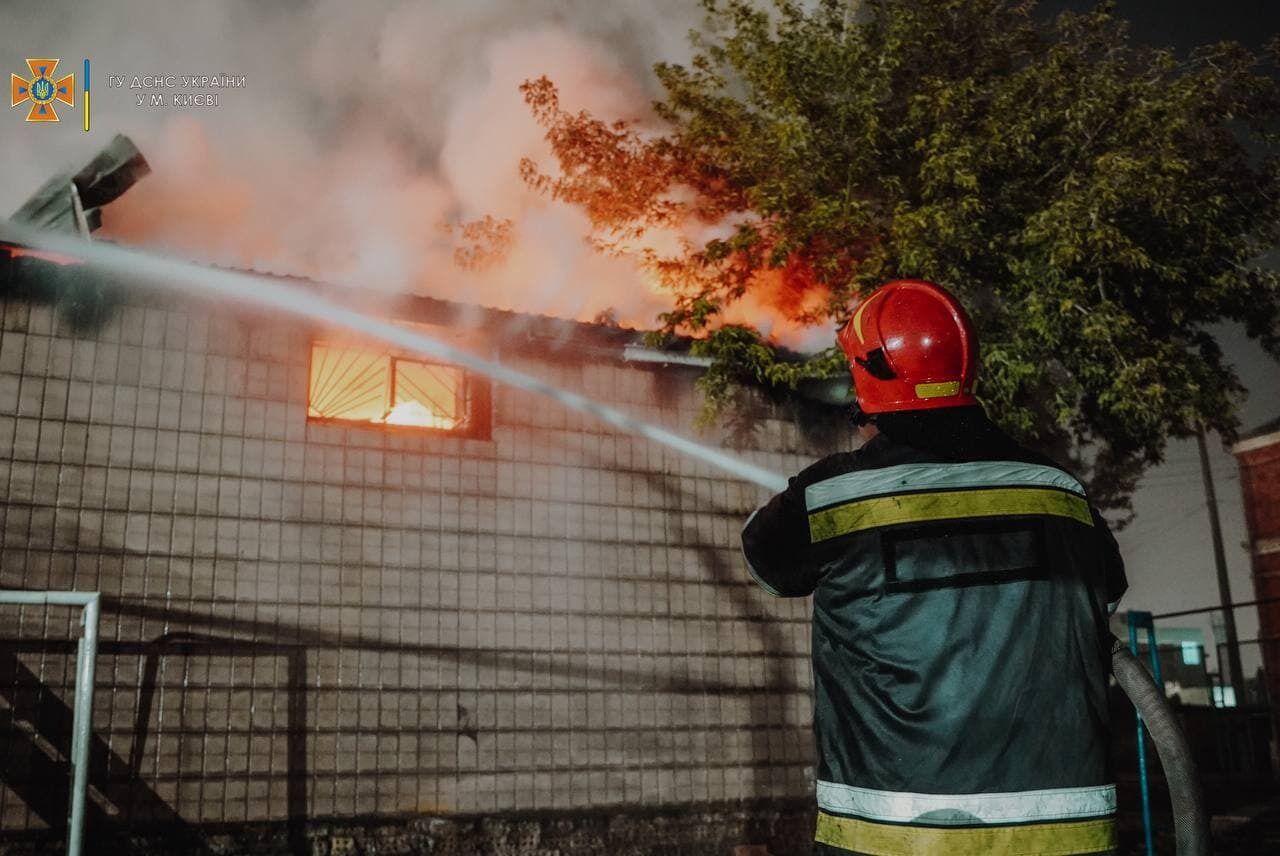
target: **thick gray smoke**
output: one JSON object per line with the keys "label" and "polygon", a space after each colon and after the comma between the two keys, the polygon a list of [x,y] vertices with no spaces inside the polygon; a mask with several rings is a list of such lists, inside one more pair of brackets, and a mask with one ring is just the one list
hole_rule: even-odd
{"label": "thick gray smoke", "polygon": [[[688,58],[687,32],[701,17],[694,0],[503,0],[421,3],[400,0],[184,3],[149,0],[93,4],[57,0],[0,11],[0,52],[10,72],[24,72],[26,57],[60,57],[59,74],[75,72],[79,89],[82,59],[92,60],[93,131],[81,131],[80,96],[57,125],[23,123],[24,108],[12,108],[0,131],[0,214],[12,212],[52,171],[83,162],[116,131],[131,135],[150,160],[155,172],[105,212],[105,233],[124,241],[166,249],[189,258],[465,299],[489,305],[583,317],[613,306],[621,316],[646,324],[666,301],[646,288],[631,263],[594,254],[585,244],[586,225],[580,213],[540,198],[521,185],[516,166],[527,155],[548,163],[546,145],[516,89],[523,80],[547,74],[561,87],[564,105],[609,118],[645,118],[657,89],[649,68],[654,60]],[[245,74],[245,88],[221,90],[217,107],[137,106],[138,90],[108,86],[108,76]],[[488,215],[514,221],[508,263],[483,272],[461,271],[452,261],[458,238],[444,227]]]}

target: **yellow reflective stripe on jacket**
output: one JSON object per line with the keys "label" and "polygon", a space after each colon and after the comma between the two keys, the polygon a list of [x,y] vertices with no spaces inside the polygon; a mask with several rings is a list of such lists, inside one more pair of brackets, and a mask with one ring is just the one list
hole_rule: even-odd
{"label": "yellow reflective stripe on jacket", "polygon": [[829,814],[819,811],[815,842],[869,856],[1078,856],[1111,852],[1116,846],[1115,824],[1112,818],[1083,821],[1006,826],[989,826],[958,828],[937,828],[883,824]]}
{"label": "yellow reflective stripe on jacket", "polygon": [[809,515],[810,536],[813,543],[862,530],[892,525],[962,518],[1029,515],[1052,515],[1070,518],[1091,526],[1093,522],[1087,500],[1078,495],[1055,489],[1025,488],[990,488],[984,489],[917,493],[878,497],[856,501],[814,512]]}

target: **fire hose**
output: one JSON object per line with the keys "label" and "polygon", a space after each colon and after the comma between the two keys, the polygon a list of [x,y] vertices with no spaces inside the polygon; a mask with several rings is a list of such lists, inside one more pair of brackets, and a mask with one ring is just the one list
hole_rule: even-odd
{"label": "fire hose", "polygon": [[1208,820],[1200,778],[1189,744],[1163,691],[1123,643],[1113,637],[1111,653],[1112,670],[1116,680],[1145,722],[1157,751],[1168,785],[1172,804],[1177,856],[1208,856],[1211,852]]}

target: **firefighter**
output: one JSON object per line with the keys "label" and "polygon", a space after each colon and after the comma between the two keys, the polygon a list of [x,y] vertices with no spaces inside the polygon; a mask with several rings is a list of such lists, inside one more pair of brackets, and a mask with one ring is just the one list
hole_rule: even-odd
{"label": "firefighter", "polygon": [[1107,853],[1114,849],[1115,789],[1108,759],[1109,612],[1127,586],[1116,541],[1074,477],[1048,459],[1019,446],[991,422],[973,395],[979,345],[963,307],[943,288],[921,280],[898,280],[880,287],[861,303],[837,337],[850,362],[856,396],[855,421],[867,442],[855,452],[834,454],[808,467],[747,520],[741,538],[751,574],[770,594],[787,597],[813,596],[812,648],[817,750],[817,853],[889,856],[958,856]]}

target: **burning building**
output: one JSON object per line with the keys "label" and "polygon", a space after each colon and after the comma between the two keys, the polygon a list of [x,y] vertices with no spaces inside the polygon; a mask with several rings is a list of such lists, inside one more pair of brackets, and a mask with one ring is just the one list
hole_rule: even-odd
{"label": "burning building", "polygon": [[[101,591],[104,599],[91,744],[89,826],[96,841],[128,833],[196,853],[214,836],[265,835],[284,851],[388,835],[428,842],[470,836],[476,852],[493,852],[497,835],[614,851],[631,846],[725,852],[731,844],[807,842],[811,756],[807,602],[773,599],[752,584],[738,550],[738,530],[763,491],[663,447],[469,371],[316,326],[222,302],[113,288],[113,303],[87,325],[66,323],[65,304],[30,281],[76,279],[74,259],[26,256],[9,247],[0,315],[0,443],[5,449],[0,589]],[[696,360],[645,350],[631,330],[409,298],[376,301],[381,315],[449,337],[468,349],[689,435],[699,409]],[[65,824],[74,621],[54,608],[4,607],[0,831],[42,842]],[[743,456],[780,473],[851,442],[822,407],[798,423],[778,406],[761,405],[754,431],[739,439]],[[331,289],[354,306],[369,296]]]}

